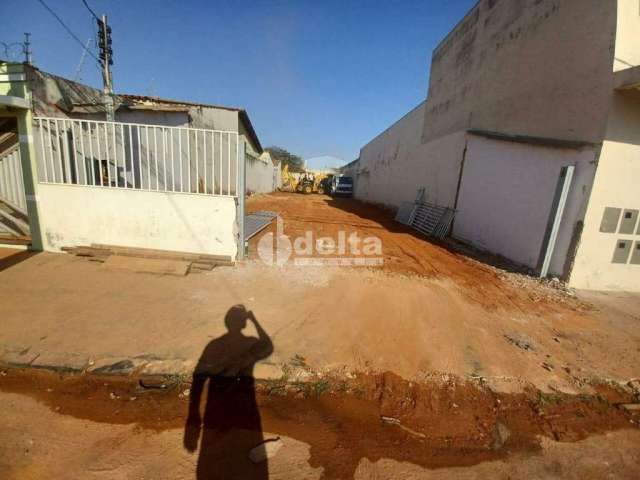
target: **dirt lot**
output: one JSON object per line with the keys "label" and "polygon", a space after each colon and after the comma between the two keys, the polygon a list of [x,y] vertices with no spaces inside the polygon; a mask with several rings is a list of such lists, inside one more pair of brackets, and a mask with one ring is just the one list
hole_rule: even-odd
{"label": "dirt lot", "polygon": [[[450,245],[432,243],[393,222],[390,213],[346,199],[284,194],[252,197],[249,210],[275,210],[283,215],[285,234],[296,237],[310,230],[318,237],[353,231],[382,238],[384,265],[378,268],[267,266],[254,256],[259,237],[251,240],[252,259],[237,266],[179,277],[110,270],[104,265],[68,255],[0,250],[0,364],[0,464],[1,478],[222,478],[209,473],[217,468],[231,478],[264,478],[264,468],[247,463],[247,452],[263,440],[281,448],[268,462],[269,478],[468,478],[489,477],[636,478],[640,468],[638,415],[620,405],[640,401],[640,295],[573,292],[477,261]],[[245,343],[257,337],[268,337],[271,347],[252,367],[257,384],[221,401],[213,390],[214,405],[223,405],[223,434],[204,420],[200,451],[187,451],[187,409],[192,396],[191,373],[208,346],[232,333],[225,316],[237,304],[244,304],[261,326],[248,325],[235,337]],[[151,378],[167,387],[157,388],[137,381]]]}
{"label": "dirt lot", "polygon": [[[326,236],[337,239],[339,231],[350,233],[357,232],[361,238],[371,235],[381,238],[384,264],[379,269],[385,272],[451,281],[463,289],[465,295],[475,303],[489,310],[526,308],[530,312],[552,312],[565,307],[576,310],[584,309],[588,306],[566,295],[552,285],[546,286],[523,275],[511,274],[461,253],[465,249],[460,245],[434,241],[415,231],[394,221],[392,212],[347,198],[334,198],[323,195],[308,195],[285,193],[254,196],[248,201],[247,210],[251,212],[266,210],[277,212],[284,219],[284,233],[292,238],[304,236],[307,231],[312,231],[314,239]],[[250,254],[256,259],[257,245],[263,235],[276,232],[274,223],[250,241]],[[482,260],[495,262],[503,266],[507,263],[485,255]]]}
{"label": "dirt lot", "polygon": [[76,369],[125,358],[150,368],[190,372],[207,342],[225,333],[223,319],[229,307],[242,303],[252,310],[274,342],[272,356],[258,364],[257,373],[277,377],[283,365],[300,354],[314,369],[375,372],[391,371],[406,379],[419,380],[436,371],[463,377],[476,376],[489,379],[497,390],[513,390],[529,383],[542,390],[590,394],[589,379],[625,381],[640,376],[640,295],[584,294],[573,295],[530,278],[500,270],[419,237],[392,222],[390,213],[347,199],[334,200],[318,195],[275,194],[250,198],[249,210],[274,210],[283,214],[285,234],[298,235],[309,229],[326,235],[342,228],[359,229],[361,233],[373,232],[383,240],[384,268],[270,267],[257,260],[234,267],[219,267],[209,273],[176,277],[111,271],[101,264],[62,254],[31,254],[15,251],[0,261],[0,310],[3,316],[0,346],[13,361],[43,365],[63,362]]}

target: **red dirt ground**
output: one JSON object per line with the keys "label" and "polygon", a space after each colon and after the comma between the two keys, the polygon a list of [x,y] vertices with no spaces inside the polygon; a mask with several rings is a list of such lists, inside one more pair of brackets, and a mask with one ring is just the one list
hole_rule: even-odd
{"label": "red dirt ground", "polygon": [[[614,405],[634,400],[630,394],[601,385],[597,396],[546,395],[533,390],[520,394],[497,394],[476,384],[448,377],[420,384],[408,382],[392,373],[376,375],[363,375],[351,380],[327,379],[313,383],[295,385],[263,382],[256,387],[256,394],[264,431],[294,438],[310,445],[309,466],[324,468],[324,478],[352,478],[360,459],[366,458],[373,462],[385,458],[432,468],[475,465],[481,462],[505,458],[516,453],[534,453],[540,450],[540,435],[561,442],[575,442],[593,434],[638,427],[638,417]],[[178,382],[164,390],[144,390],[136,378],[92,375],[61,375],[46,371],[9,369],[4,371],[0,383],[1,391],[28,395],[44,403],[59,414],[110,424],[137,424],[142,428],[157,431],[184,427],[188,398],[178,394],[190,385]]]}
{"label": "red dirt ground", "polygon": [[[323,195],[307,195],[292,193],[276,193],[251,197],[247,204],[248,212],[268,210],[277,212],[284,219],[284,234],[293,238],[304,235],[309,230],[313,232],[314,238],[328,236],[337,239],[338,232],[343,231],[348,235],[356,231],[360,237],[375,235],[382,240],[384,263],[380,268],[388,272],[452,280],[462,288],[469,299],[489,310],[512,309],[526,309],[531,313],[548,313],[569,308],[575,310],[587,308],[584,304],[567,297],[551,287],[545,287],[534,280],[518,275],[516,282],[504,272],[456,251],[451,245],[431,239],[395,221],[393,213],[376,206],[364,203],[348,198],[333,198]],[[275,232],[275,222],[270,226],[251,239],[249,243],[250,256],[256,257],[257,244],[263,235]]]}

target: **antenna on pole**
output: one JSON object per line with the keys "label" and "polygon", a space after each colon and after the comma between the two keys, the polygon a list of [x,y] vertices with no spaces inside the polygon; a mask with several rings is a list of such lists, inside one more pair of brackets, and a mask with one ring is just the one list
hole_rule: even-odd
{"label": "antenna on pole", "polygon": [[23,47],[25,58],[25,62],[30,65],[32,65],[32,52],[30,49],[30,36],[31,34],[27,32],[24,33],[24,38]]}
{"label": "antenna on pole", "polygon": [[96,18],[98,26],[98,44],[100,52],[99,58],[101,62],[103,81],[103,90],[107,121],[114,121],[113,88],[112,76],[110,67],[113,65],[113,56],[111,34],[111,27],[107,26],[107,15],[102,15],[101,18]]}
{"label": "antenna on pole", "polygon": [[91,38],[89,38],[85,44],[85,48],[82,52],[79,62],[75,71],[74,80],[76,81],[80,81],[81,79],[81,73],[87,54],[87,52],[91,43]]}

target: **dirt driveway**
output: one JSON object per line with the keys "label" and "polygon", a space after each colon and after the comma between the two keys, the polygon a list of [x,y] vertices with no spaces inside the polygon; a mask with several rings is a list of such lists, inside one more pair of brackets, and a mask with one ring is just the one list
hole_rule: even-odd
{"label": "dirt driveway", "polygon": [[[435,241],[395,221],[392,212],[348,198],[334,198],[324,195],[309,195],[286,193],[274,193],[250,198],[246,208],[250,212],[265,210],[277,212],[284,219],[284,233],[292,238],[301,237],[311,230],[314,239],[326,236],[337,239],[340,231],[347,236],[355,231],[360,237],[375,236],[382,240],[383,262],[382,267],[373,267],[385,272],[453,282],[464,290],[464,294],[474,302],[489,310],[508,309],[525,309],[529,312],[556,312],[560,306],[578,311],[586,306],[554,288],[548,288],[526,276],[511,274],[461,253],[461,246],[449,243]],[[250,255],[256,259],[257,244],[263,235],[275,232],[275,223],[250,240]],[[486,260],[498,260],[487,256]]]}

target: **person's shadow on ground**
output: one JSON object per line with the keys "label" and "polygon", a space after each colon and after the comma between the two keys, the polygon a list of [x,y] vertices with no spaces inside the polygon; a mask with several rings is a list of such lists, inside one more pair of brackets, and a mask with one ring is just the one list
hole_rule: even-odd
{"label": "person's shadow on ground", "polygon": [[[257,406],[253,375],[253,368],[256,362],[269,356],[273,350],[272,342],[251,311],[247,311],[243,305],[235,305],[229,309],[224,320],[228,332],[220,337],[213,340],[206,346],[193,373],[193,380],[190,396],[189,411],[184,433],[184,446],[190,452],[195,452],[200,438],[200,446],[197,467],[197,479],[268,479],[268,465],[266,460],[254,464],[249,458],[249,452],[264,442],[259,411]],[[252,322],[258,333],[258,338],[242,334],[248,321]],[[200,408],[206,382],[208,384],[204,413],[202,417]]]}

